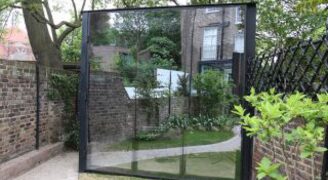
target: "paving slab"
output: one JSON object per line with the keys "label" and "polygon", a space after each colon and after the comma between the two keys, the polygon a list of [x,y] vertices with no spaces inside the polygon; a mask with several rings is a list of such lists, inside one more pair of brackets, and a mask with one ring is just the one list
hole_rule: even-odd
{"label": "paving slab", "polygon": [[31,170],[13,180],[78,180],[78,152],[65,152],[43,163]]}

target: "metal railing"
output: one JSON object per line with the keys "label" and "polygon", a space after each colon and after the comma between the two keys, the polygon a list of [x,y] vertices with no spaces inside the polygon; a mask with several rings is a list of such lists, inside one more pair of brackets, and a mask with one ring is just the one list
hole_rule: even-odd
{"label": "metal railing", "polygon": [[300,42],[295,46],[284,49],[276,50],[271,53],[258,56],[257,58],[248,60],[247,87],[248,91],[252,86],[258,91],[265,91],[271,88],[275,88],[279,92],[287,93],[297,91],[303,92],[312,96],[320,92],[324,92],[328,90],[328,38],[325,34],[320,40],[316,41],[308,40],[309,41]]}
{"label": "metal railing", "polygon": [[[246,84],[246,92],[249,92],[251,87],[254,87],[257,92],[266,91],[271,88],[275,88],[279,92],[286,94],[292,92],[298,91],[309,95],[315,99],[317,93],[328,91],[328,36],[324,35],[320,40],[316,41],[309,40],[297,43],[296,45],[285,49],[275,49],[272,53],[260,55],[253,59],[248,59],[247,63]],[[323,159],[322,178],[323,179],[327,178],[328,168],[328,153],[326,152]],[[328,147],[328,126],[326,130],[325,146]]]}

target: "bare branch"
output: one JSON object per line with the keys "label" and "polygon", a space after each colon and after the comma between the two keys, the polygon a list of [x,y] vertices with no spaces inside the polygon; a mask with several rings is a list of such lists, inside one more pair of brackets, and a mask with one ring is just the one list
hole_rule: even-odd
{"label": "bare branch", "polygon": [[74,0],[71,0],[73,7],[74,12],[75,20],[78,20],[78,17],[76,5]]}
{"label": "bare branch", "polygon": [[175,0],[171,0],[171,2],[173,2],[176,6],[180,6],[180,4]]}
{"label": "bare branch", "polygon": [[51,27],[55,29],[58,29],[65,25],[72,28],[76,28],[80,27],[81,23],[82,22],[77,21],[72,23],[73,22],[63,21],[59,22],[61,23],[55,24],[51,22],[37,11],[34,11],[30,13],[41,23],[45,23],[49,25]]}
{"label": "bare branch", "polygon": [[56,43],[55,42],[56,46],[60,47],[62,43],[67,36],[68,35],[77,28],[67,27],[67,29],[66,29],[62,32],[58,38],[57,42]]}
{"label": "bare branch", "polygon": [[[50,23],[54,24],[54,22],[50,7],[48,1],[49,0],[44,0],[43,4],[44,4],[45,9]],[[55,43],[57,40],[57,34],[55,29],[53,28],[51,28],[52,36]]]}
{"label": "bare branch", "polygon": [[80,18],[81,21],[82,19],[82,15],[81,17],[82,13],[83,9],[84,10],[86,4],[86,0],[83,0],[83,2],[79,16]]}

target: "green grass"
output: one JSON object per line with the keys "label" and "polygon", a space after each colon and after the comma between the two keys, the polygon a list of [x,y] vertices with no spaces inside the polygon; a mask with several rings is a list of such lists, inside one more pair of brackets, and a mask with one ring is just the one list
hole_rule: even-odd
{"label": "green grass", "polygon": [[[217,132],[215,131],[205,131],[187,130],[189,131],[185,131],[184,136],[175,134],[167,135],[161,138],[149,141],[133,140],[126,140],[116,144],[109,145],[107,150],[136,150],[153,149],[157,149],[175,147],[187,146],[202,145],[211,144],[221,142],[229,139],[233,137],[233,133],[230,131],[222,130]],[[184,141],[184,144],[181,143]]]}
{"label": "green grass", "polygon": [[[180,165],[182,161],[182,156],[177,156],[158,158],[148,160],[138,161],[137,163],[138,171],[149,172],[153,174],[157,174],[165,177],[165,174],[185,177],[187,176],[192,178],[193,177],[200,179],[212,178],[217,179],[235,179],[236,174],[236,169],[240,164],[240,160],[238,157],[239,151],[235,151],[231,152],[211,153],[188,154],[184,156],[185,161],[185,165],[181,166],[185,168],[185,174],[182,174],[182,171],[180,169]],[[131,163],[125,163],[116,167],[127,169],[131,169]]]}
{"label": "green grass", "polygon": [[131,177],[123,176],[106,175],[101,174],[89,173],[83,173],[79,174],[79,180],[145,180],[142,178]]}

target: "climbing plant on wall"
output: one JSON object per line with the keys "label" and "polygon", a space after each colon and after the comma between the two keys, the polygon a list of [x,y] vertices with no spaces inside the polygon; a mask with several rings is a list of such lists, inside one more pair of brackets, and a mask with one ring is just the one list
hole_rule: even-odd
{"label": "climbing plant on wall", "polygon": [[76,117],[75,106],[75,101],[77,90],[78,80],[78,76],[75,74],[65,74],[53,73],[50,77],[48,93],[48,98],[51,100],[60,100],[64,102],[64,127],[65,135],[64,140],[65,146],[73,149],[78,150],[79,146],[79,124]]}

